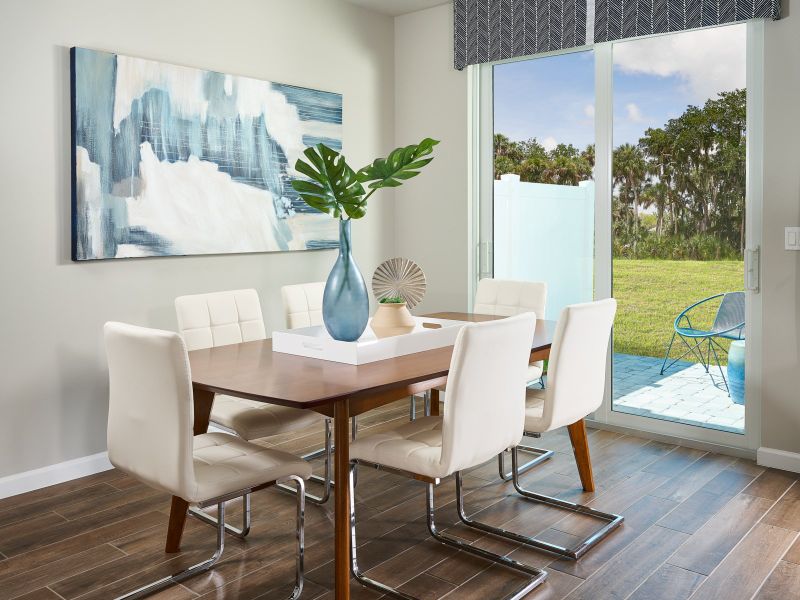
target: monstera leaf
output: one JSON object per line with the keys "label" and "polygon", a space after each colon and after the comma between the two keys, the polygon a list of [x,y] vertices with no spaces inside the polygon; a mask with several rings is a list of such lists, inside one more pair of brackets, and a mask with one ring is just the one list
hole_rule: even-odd
{"label": "monstera leaf", "polygon": [[308,161],[298,159],[295,165],[296,170],[311,180],[292,180],[292,186],[306,203],[316,210],[330,214],[337,218],[341,218],[344,212],[349,218],[361,218],[366,212],[365,191],[356,174],[342,155],[322,143],[303,151]]}
{"label": "monstera leaf", "polygon": [[391,152],[388,157],[376,159],[373,163],[359,170],[357,177],[361,183],[369,183],[368,187],[372,190],[388,187],[398,187],[405,181],[418,175],[420,169],[430,163],[433,157],[425,158],[432,154],[433,147],[440,142],[426,137],[419,144],[398,148]]}
{"label": "monstera leaf", "polygon": [[[346,162],[342,155],[322,143],[307,149],[303,152],[308,161],[299,158],[294,166],[296,170],[306,176],[308,180],[292,180],[292,186],[306,203],[316,210],[330,214],[337,218],[348,218],[357,219],[365,216],[368,198],[378,189],[397,186],[419,174],[419,170],[430,162],[433,147],[440,142],[427,138],[416,145],[398,148],[391,152],[387,158],[379,158],[356,173]],[[369,193],[364,189],[363,183],[368,183]]]}

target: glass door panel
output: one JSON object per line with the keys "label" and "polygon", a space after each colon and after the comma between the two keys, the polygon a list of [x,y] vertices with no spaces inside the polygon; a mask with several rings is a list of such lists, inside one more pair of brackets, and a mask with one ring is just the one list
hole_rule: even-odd
{"label": "glass door panel", "polygon": [[556,319],[564,306],[593,299],[594,237],[594,56],[590,50],[497,65],[493,66],[493,273],[495,278],[548,282],[547,319]]}
{"label": "glass door panel", "polygon": [[747,25],[736,25],[617,43],[613,44],[613,151],[612,162],[613,294],[619,304],[614,333],[612,411],[735,433],[744,433],[744,332],[745,310],[744,275],[746,172],[746,57]]}

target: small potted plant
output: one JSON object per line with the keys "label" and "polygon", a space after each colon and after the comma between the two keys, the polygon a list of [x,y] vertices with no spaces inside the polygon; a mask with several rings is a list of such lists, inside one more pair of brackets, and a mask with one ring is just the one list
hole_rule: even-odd
{"label": "small potted plant", "polygon": [[385,297],[380,299],[378,308],[371,322],[371,326],[377,337],[380,338],[388,337],[410,333],[415,328],[415,321],[408,309],[406,301],[401,297],[395,296],[393,297]]}

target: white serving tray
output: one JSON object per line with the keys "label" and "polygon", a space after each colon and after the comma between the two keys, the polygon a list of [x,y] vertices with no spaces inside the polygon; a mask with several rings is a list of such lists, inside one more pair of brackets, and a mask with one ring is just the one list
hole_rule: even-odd
{"label": "white serving tray", "polygon": [[[415,317],[416,327],[409,333],[392,337],[378,338],[369,324],[360,338],[353,342],[336,341],[330,336],[324,326],[316,326],[272,332],[272,351],[291,354],[354,365],[364,364],[453,345],[459,330],[467,322],[452,320]],[[438,326],[438,328],[425,327],[424,324]]]}

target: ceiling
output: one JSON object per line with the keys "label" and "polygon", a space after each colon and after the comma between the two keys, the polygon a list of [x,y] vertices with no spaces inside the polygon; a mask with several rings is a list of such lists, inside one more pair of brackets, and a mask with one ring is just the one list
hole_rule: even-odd
{"label": "ceiling", "polygon": [[361,6],[377,12],[392,16],[396,16],[406,14],[440,5],[449,4],[451,0],[347,0],[349,3]]}

